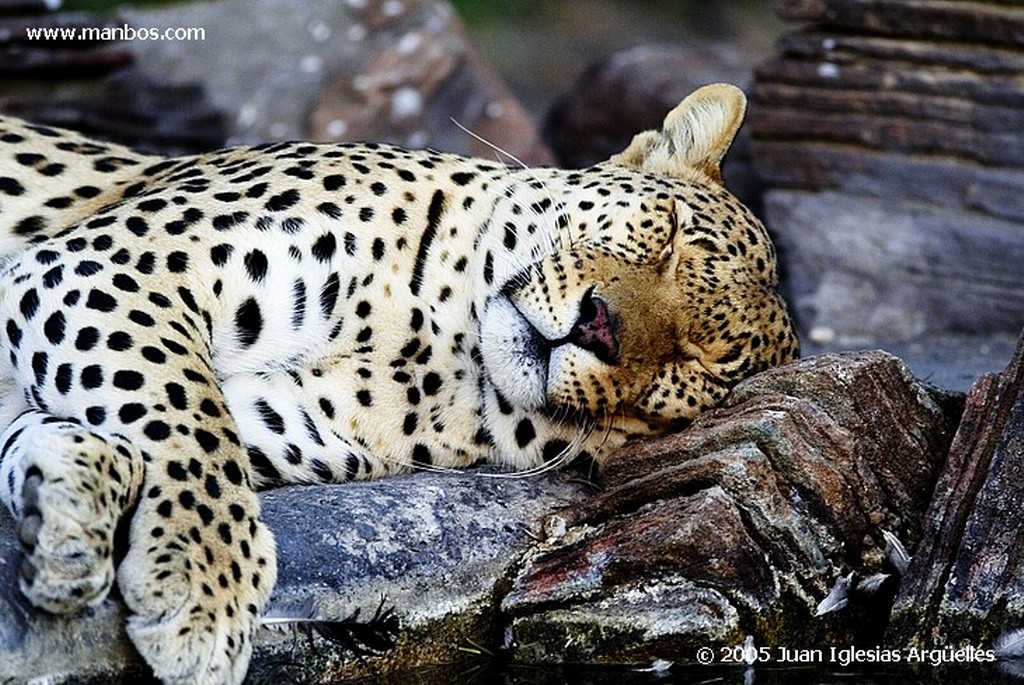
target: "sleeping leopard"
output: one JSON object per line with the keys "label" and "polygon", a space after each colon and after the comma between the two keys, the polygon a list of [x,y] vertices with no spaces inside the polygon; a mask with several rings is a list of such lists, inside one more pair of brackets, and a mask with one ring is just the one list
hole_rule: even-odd
{"label": "sleeping leopard", "polygon": [[[277,577],[274,539],[261,520],[257,489],[278,484],[340,482],[427,468],[456,468],[491,462],[523,471],[587,456],[597,463],[630,438],[679,430],[746,376],[797,357],[799,344],[777,286],[775,253],[762,224],[723,187],[719,165],[744,117],[745,100],[739,89],[721,83],[701,88],[668,114],[661,129],[638,134],[625,151],[587,170],[509,168],[497,162],[375,144],[276,143],[174,159],[151,157],[62,130],[0,117],[0,428],[0,495],[15,519],[23,550],[20,589],[33,605],[66,614],[103,601],[116,580],[129,612],[127,635],[164,683],[235,684],[245,679],[255,627]],[[115,529],[127,526],[128,548],[114,553]]]}

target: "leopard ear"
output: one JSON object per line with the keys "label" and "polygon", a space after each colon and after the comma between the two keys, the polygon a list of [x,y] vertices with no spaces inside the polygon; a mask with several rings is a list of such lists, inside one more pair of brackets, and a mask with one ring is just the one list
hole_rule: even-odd
{"label": "leopard ear", "polygon": [[667,115],[660,130],[643,132],[634,137],[627,149],[611,158],[610,163],[644,171],[684,178],[693,178],[693,171],[697,171],[716,183],[722,184],[720,164],[741,125],[746,109],[746,97],[740,89],[728,84],[712,84],[694,91]]}

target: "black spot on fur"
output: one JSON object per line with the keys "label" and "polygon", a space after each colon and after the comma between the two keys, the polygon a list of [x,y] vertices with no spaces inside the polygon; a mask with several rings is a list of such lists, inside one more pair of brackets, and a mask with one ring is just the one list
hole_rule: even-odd
{"label": "black spot on fur", "polygon": [[290,189],[276,195],[270,197],[264,205],[265,209],[272,212],[278,212],[287,210],[297,204],[300,198],[298,191],[294,189]]}
{"label": "black spot on fur", "polygon": [[305,314],[307,294],[305,282],[301,278],[297,278],[293,284],[293,298],[292,321],[292,327],[297,330],[303,325],[305,318]]}
{"label": "black spot on fur", "polygon": [[323,186],[326,191],[331,192],[338,190],[346,185],[346,180],[344,176],[334,174],[336,175],[329,175],[324,177],[323,182]]}
{"label": "black spot on fur", "polygon": [[210,256],[212,263],[216,266],[221,267],[225,265],[234,250],[233,246],[228,244],[220,244],[210,248]]}
{"label": "black spot on fur", "polygon": [[112,284],[118,289],[124,292],[133,293],[138,292],[140,288],[137,282],[132,277],[125,273],[117,273],[112,280]]}
{"label": "black spot on fur", "polygon": [[179,410],[183,410],[187,409],[189,405],[187,393],[184,387],[178,383],[171,382],[165,384],[164,389],[170,403],[172,407]]}
{"label": "black spot on fur", "polygon": [[423,390],[426,395],[431,396],[435,395],[439,392],[443,382],[439,374],[435,372],[429,372],[424,376],[423,385]]}
{"label": "black spot on fur", "polygon": [[258,339],[262,331],[263,325],[263,319],[259,305],[255,299],[250,297],[241,304],[236,311],[234,319],[236,328],[238,332],[238,341],[243,348],[251,347]]}
{"label": "black spot on fur", "polygon": [[44,218],[40,216],[30,216],[23,219],[13,226],[13,230],[16,235],[30,235],[42,231],[46,226],[46,222]]}
{"label": "black spot on fur", "polygon": [[187,271],[189,263],[189,257],[185,252],[179,251],[174,251],[169,254],[166,262],[168,270],[172,273],[183,273]]}
{"label": "black spot on fur", "polygon": [[268,271],[269,263],[265,254],[259,250],[253,250],[246,254],[243,261],[247,273],[249,277],[254,283],[259,284],[263,282]]}
{"label": "black spot on fur", "polygon": [[100,334],[97,328],[91,326],[80,329],[76,338],[75,345],[76,349],[80,351],[88,351],[94,348],[100,339]]}
{"label": "black spot on fur", "polygon": [[144,378],[141,373],[131,370],[119,370],[114,373],[112,382],[115,387],[124,390],[133,391],[138,390],[144,386]]}
{"label": "black spot on fur", "polygon": [[335,410],[334,406],[332,402],[326,398],[319,398],[319,406],[321,410],[325,417],[329,419],[333,419],[335,415]]}
{"label": "black spot on fur", "polygon": [[130,232],[139,237],[145,236],[150,230],[149,226],[145,220],[140,217],[134,216],[127,218],[125,226]]}
{"label": "black spot on fur", "polygon": [[59,365],[55,375],[54,383],[57,390],[62,394],[67,394],[70,390],[72,383],[73,375],[72,365],[68,363],[64,363]]}
{"label": "black spot on fur", "polygon": [[112,350],[120,352],[130,349],[134,343],[132,338],[128,333],[121,331],[115,331],[108,336],[107,341],[107,347]]}
{"label": "black spot on fur", "polygon": [[228,460],[223,467],[223,472],[230,482],[235,485],[240,485],[243,479],[243,475],[241,470],[236,462],[232,460]]}
{"label": "black spot on fur", "polygon": [[40,301],[39,296],[35,289],[30,289],[22,296],[19,307],[21,312],[27,321],[31,321],[38,311]]}
{"label": "black spot on fur", "polygon": [[10,177],[0,177],[0,191],[11,196],[20,196],[26,191],[23,185],[15,179]]}
{"label": "black spot on fur", "polygon": [[431,466],[433,459],[429,448],[421,444],[416,444],[413,449],[412,454],[412,464],[420,466]]}
{"label": "black spot on fur", "polygon": [[285,424],[282,416],[278,413],[264,400],[260,399],[255,402],[255,408],[260,419],[269,430],[279,435],[283,435],[285,431]]}
{"label": "black spot on fur", "polygon": [[[201,429],[196,429],[194,433],[194,437],[199,445],[205,453],[210,454],[216,451],[219,447],[220,441],[217,437],[205,430]],[[219,489],[216,490],[219,496]],[[214,479],[214,484],[216,487],[216,482]],[[207,485],[210,484],[208,479]]]}
{"label": "black spot on fur", "polygon": [[157,420],[148,422],[143,430],[144,434],[150,439],[156,441],[162,441],[167,439],[171,435],[170,427],[165,422]]}
{"label": "black spot on fur", "polygon": [[[312,247],[312,254],[319,262],[328,262],[333,256],[337,247],[337,241],[333,233],[328,232],[316,240]],[[346,247],[348,244],[348,237],[352,234],[346,234]],[[351,240],[354,242],[354,235]]]}
{"label": "black spot on fur", "polygon": [[51,344],[55,345],[59,344],[64,340],[66,328],[66,319],[64,315],[60,310],[49,316],[44,324],[44,332],[47,339]]}
{"label": "black spot on fur", "polygon": [[119,408],[118,417],[123,424],[130,424],[140,419],[148,413],[146,406],[140,403],[126,403]]}
{"label": "black spot on fur", "polygon": [[23,332],[17,324],[12,320],[8,320],[6,326],[6,330],[8,338],[14,348],[19,348],[23,334]]}
{"label": "black spot on fur", "polygon": [[334,309],[339,295],[340,287],[340,282],[337,274],[332,272],[329,276],[320,294],[320,307],[324,318],[329,318]]}
{"label": "black spot on fur", "polygon": [[95,389],[102,386],[104,379],[102,368],[100,365],[94,364],[83,368],[80,374],[80,382],[83,388],[87,390]]}
{"label": "black spot on fur", "polygon": [[493,254],[489,251],[486,252],[483,271],[484,282],[488,285],[493,284],[494,278],[494,263]]}
{"label": "black spot on fur", "polygon": [[410,284],[410,289],[414,295],[419,295],[423,281],[423,273],[426,267],[427,256],[432,243],[436,237],[439,224],[445,209],[446,197],[442,190],[436,190],[429,205],[427,215],[427,225],[421,237],[417,252]]}
{"label": "black spot on fur", "polygon": [[87,308],[103,312],[108,313],[116,309],[117,305],[116,299],[101,290],[96,289],[92,289],[87,297],[86,304]]}
{"label": "black spot on fur", "polygon": [[517,425],[515,433],[517,444],[520,448],[524,448],[532,442],[536,436],[536,431],[534,425],[528,418],[523,418]]}

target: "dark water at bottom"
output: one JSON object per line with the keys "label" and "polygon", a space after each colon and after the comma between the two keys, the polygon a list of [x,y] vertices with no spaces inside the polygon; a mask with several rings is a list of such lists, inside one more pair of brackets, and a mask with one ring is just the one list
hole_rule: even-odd
{"label": "dark water at bottom", "polygon": [[[674,685],[951,685],[1024,685],[1024,678],[1015,677],[996,664],[977,664],[969,666],[890,665],[850,670],[841,670],[821,666],[793,667],[764,667],[676,665],[664,670],[654,671],[625,667],[602,667],[575,665],[547,666],[504,665],[482,661],[426,668],[415,671],[342,681],[335,685]],[[287,685],[291,681],[285,670],[279,677],[264,682],[275,685]]]}

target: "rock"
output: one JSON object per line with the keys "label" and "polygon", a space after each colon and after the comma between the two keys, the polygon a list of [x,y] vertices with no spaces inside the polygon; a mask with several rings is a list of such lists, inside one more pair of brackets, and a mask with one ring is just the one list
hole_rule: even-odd
{"label": "rock", "polygon": [[1024,562],[1019,551],[1024,549],[1024,534],[1018,517],[1024,506],[1021,476],[1024,471],[1024,340],[1022,336],[1015,357],[1002,373],[982,376],[968,395],[964,415],[935,489],[934,497],[925,517],[923,535],[897,596],[887,642],[927,649],[968,644],[988,648],[1001,633],[1024,627]]}
{"label": "rock", "polygon": [[474,47],[457,18],[445,4],[425,1],[408,3],[407,15],[389,16],[383,8],[388,3],[370,2],[357,18],[375,34],[366,54],[340,65],[310,113],[310,134],[318,140],[378,140],[415,148],[429,147],[479,157],[496,157],[511,165],[551,165],[553,159],[539,138],[533,122]]}
{"label": "rock", "polygon": [[[939,388],[962,394],[968,392],[978,378],[986,373],[1001,370],[1013,356],[1018,336],[1007,334],[991,335],[945,334],[912,340],[892,341],[880,341],[878,347],[900,358],[916,376]],[[831,330],[823,329],[811,333],[818,339],[808,336],[801,340],[801,352],[803,356],[813,356],[841,351],[830,342]]]}
{"label": "rock", "polygon": [[106,79],[85,95],[22,101],[7,107],[7,112],[35,122],[74,129],[101,140],[109,140],[130,146],[142,152],[166,155],[182,155],[199,153],[224,146],[226,135],[223,113],[212,107],[202,87],[197,84],[171,85],[153,81],[134,70],[126,70]]}
{"label": "rock", "polygon": [[692,659],[696,647],[739,645],[751,633],[760,645],[811,646],[831,637],[832,644],[875,644],[887,617],[887,604],[866,617],[847,614],[817,621],[812,618],[830,583],[852,571],[867,576],[885,570],[883,530],[912,546],[920,536],[920,521],[956,422],[957,401],[917,382],[898,359],[879,351],[808,359],[741,382],[722,407],[702,415],[682,434],[627,445],[607,466],[605,490],[549,517],[546,526],[555,540],[537,549],[502,602],[520,647],[514,658],[529,661],[633,662],[656,658],[678,661]]}
{"label": "rock", "polygon": [[402,626],[396,648],[377,658],[354,661],[350,652],[307,641],[296,648],[294,636],[262,633],[257,647],[256,672],[287,654],[322,682],[457,660],[463,649],[478,645],[494,646],[501,636],[497,605],[511,571],[539,534],[542,516],[583,497],[590,489],[566,472],[539,478],[489,477],[493,470],[448,474],[423,473],[374,482],[275,490],[263,494],[264,517],[278,539],[279,579],[268,611],[285,610],[314,600],[317,618],[342,619],[358,607],[367,618],[383,603],[394,608]]}
{"label": "rock", "polygon": [[373,0],[327,3],[305,0],[222,0],[149,9],[121,10],[129,24],[157,28],[200,27],[209,38],[198,41],[136,41],[128,44],[144,73],[172,83],[197,82],[204,84],[216,106],[228,114],[229,144],[247,144],[289,139],[386,141],[494,157],[494,151],[465,132],[451,119],[531,165],[551,162],[530,119],[478,55],[448,4],[442,0]]}
{"label": "rock", "polygon": [[[284,488],[263,493],[264,517],[277,538],[279,553],[279,577],[268,612],[278,615],[340,622],[359,608],[361,624],[366,624],[383,601],[399,618],[401,628],[396,648],[372,659],[353,659],[350,648],[326,640],[319,634],[304,636],[301,627],[283,631],[261,630],[257,635],[251,681],[335,682],[340,678],[454,661],[474,644],[494,645],[500,638],[497,603],[511,569],[538,534],[540,517],[583,496],[589,489],[562,473],[536,478],[491,477],[479,471],[453,474],[418,474],[368,483]],[[137,683],[146,671],[124,634],[124,608],[114,595],[92,610],[71,618],[49,616],[28,606],[16,588],[20,556],[11,520],[5,510],[0,513],[0,682],[53,678],[52,682]]]}
{"label": "rock", "polygon": [[[752,59],[738,48],[721,44],[698,48],[645,45],[619,51],[587,67],[571,87],[554,102],[547,114],[543,129],[544,138],[556,155],[559,165],[571,168],[583,168],[597,163],[624,149],[636,133],[659,127],[666,114],[691,92],[708,83],[723,82],[746,84],[750,79]],[[759,201],[760,186],[749,159],[749,136],[742,129],[723,166],[727,186],[747,204],[756,205]]]}
{"label": "rock", "polygon": [[786,18],[821,22],[831,26],[840,26],[887,35],[934,39],[963,39],[1020,46],[1024,35],[1024,13],[1017,11],[1013,2],[970,0],[956,3],[934,2],[903,3],[898,0],[865,2],[861,0],[777,0],[778,11]]}
{"label": "rock", "polygon": [[687,95],[703,85],[720,81],[742,84],[750,80],[751,74],[743,55],[722,45],[695,48],[655,45],[642,45],[616,52],[586,67],[569,89],[555,100],[546,117],[544,134],[562,164],[574,168],[583,168],[605,160],[625,148],[637,132],[658,128],[667,112],[674,107]]}
{"label": "rock", "polygon": [[[128,31],[141,32],[120,17],[77,12],[54,14],[38,14],[61,3],[17,3],[8,8],[8,17],[0,6],[0,111],[38,123],[77,129],[95,138],[129,145],[145,152],[176,156],[223,147],[225,136],[222,113],[211,107],[201,86],[196,83],[173,85],[143,76],[133,69],[134,54],[118,43]],[[44,32],[35,39],[31,38],[31,32]]]}
{"label": "rock", "polygon": [[[784,265],[788,303],[804,326],[827,328],[848,344],[866,344],[875,339],[899,340],[951,332],[989,335],[1024,317],[1024,274],[1019,266],[1024,262],[1024,232],[1020,223],[976,214],[966,223],[964,212],[933,204],[891,197],[879,198],[838,190],[807,191],[771,190],[764,198],[765,213]],[[941,174],[928,183],[941,193]],[[857,176],[859,168],[851,162],[849,176]]]}
{"label": "rock", "polygon": [[[511,164],[544,165],[553,162],[532,121],[494,72],[485,64],[450,7],[444,0],[370,0],[340,3],[282,0],[220,0],[147,9],[121,8],[116,18],[82,14],[0,16],[0,75],[47,76],[47,81],[20,79],[0,89],[0,110],[165,154],[186,154],[234,144],[251,144],[290,139],[382,141],[502,159]],[[105,41],[27,41],[25,28],[104,29]],[[190,37],[110,42],[126,28],[147,30],[147,36],[190,31]],[[98,78],[130,63],[134,68],[111,79]],[[492,145],[509,153],[503,158]]]}
{"label": "rock", "polygon": [[754,164],[768,189],[765,216],[779,243],[784,272],[794,278],[792,303],[804,330],[829,329],[846,342],[955,333],[1016,333],[1024,313],[1024,275],[1019,268],[1024,242],[1020,196],[1024,188],[1024,147],[1017,132],[1024,121],[1024,90],[1018,77],[1024,67],[1024,16],[1016,5],[975,0],[955,3],[908,3],[897,0],[778,0],[781,14],[809,24],[779,41],[779,54],[757,68],[749,120]]}

